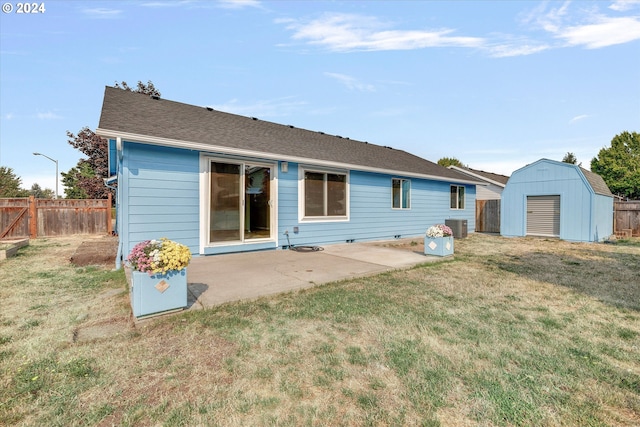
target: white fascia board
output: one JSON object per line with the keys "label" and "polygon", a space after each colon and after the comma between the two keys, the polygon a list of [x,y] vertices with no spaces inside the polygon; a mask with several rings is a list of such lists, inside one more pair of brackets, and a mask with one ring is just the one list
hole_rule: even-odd
{"label": "white fascia board", "polygon": [[455,170],[461,173],[463,173],[481,180],[485,182],[480,185],[486,185],[493,184],[503,188],[505,188],[505,184],[492,180],[481,175],[475,173],[471,171],[457,167],[457,166],[452,165],[447,167],[450,169]]}
{"label": "white fascia board", "polygon": [[134,134],[98,128],[95,133],[105,138],[119,138],[133,142],[207,152],[214,153],[219,153],[236,156],[253,157],[279,161],[285,161],[310,165],[316,165],[326,167],[381,173],[392,175],[400,175],[409,177],[464,184],[477,185],[484,185],[483,181],[457,179],[433,175],[421,174],[397,170],[370,167],[358,165],[285,155],[219,146],[214,146],[208,144]]}

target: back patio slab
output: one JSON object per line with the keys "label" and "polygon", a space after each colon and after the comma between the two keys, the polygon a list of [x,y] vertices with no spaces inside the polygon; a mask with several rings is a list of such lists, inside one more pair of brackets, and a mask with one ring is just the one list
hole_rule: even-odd
{"label": "back patio slab", "polygon": [[441,260],[439,257],[427,256],[420,252],[389,247],[383,245],[370,243],[352,243],[329,245],[318,251],[303,251],[283,250],[267,251],[198,257],[192,260],[188,269],[189,309],[199,309],[218,305],[229,302],[254,299],[265,296],[307,288],[321,284],[347,279],[367,276]]}

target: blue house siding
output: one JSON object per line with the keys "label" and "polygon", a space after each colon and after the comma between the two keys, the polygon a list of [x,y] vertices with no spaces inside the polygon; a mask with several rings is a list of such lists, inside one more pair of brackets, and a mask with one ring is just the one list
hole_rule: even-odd
{"label": "blue house siding", "polygon": [[501,217],[501,234],[508,237],[525,236],[527,232],[527,196],[560,196],[560,239],[574,241],[597,241],[605,239],[611,234],[613,225],[612,220],[613,198],[596,194],[583,174],[577,166],[569,164],[543,159],[516,171],[512,174],[502,194]]}
{"label": "blue house siding", "polygon": [[[450,183],[439,181],[353,170],[349,171],[349,220],[311,222],[299,221],[299,167],[290,161],[287,172],[282,172],[278,164],[277,183],[277,231],[276,242],[261,242],[250,244],[232,243],[228,245],[205,247],[203,255],[210,255],[251,250],[271,249],[288,245],[320,245],[352,241],[365,241],[422,236],[430,225],[443,222],[449,218],[467,219],[470,233],[475,229],[475,185],[465,185],[465,210],[450,210]],[[196,151],[123,141],[123,154],[118,163],[118,232],[120,236],[122,254],[125,259],[135,244],[144,240],[165,237],[187,245],[195,256],[200,254],[201,242],[200,197],[204,193],[200,187],[200,152]],[[403,178],[411,181],[411,209],[391,209],[392,178]]]}
{"label": "blue house siding", "polygon": [[198,152],[141,144],[125,141],[123,145],[124,154],[119,179],[119,199],[124,200],[123,207],[120,235],[123,243],[123,254],[125,258],[135,244],[144,240],[165,237],[187,245],[193,254],[199,252],[199,195]]}
{"label": "blue house siding", "polygon": [[[400,176],[350,170],[349,177],[349,221],[300,222],[298,216],[298,166],[290,164],[288,173],[280,173],[279,178],[279,217],[280,245],[286,245],[287,241],[284,232],[288,231],[290,244],[299,245],[343,243],[349,240],[360,241],[391,239],[396,236],[405,237],[422,236],[430,225],[443,222],[449,218],[458,218],[467,219],[469,231],[475,230],[475,185],[466,185],[466,202],[464,210],[450,210],[450,183]],[[403,178],[411,181],[411,209],[392,209],[391,205],[392,195],[391,178]],[[294,227],[298,227],[298,233],[293,233]]]}

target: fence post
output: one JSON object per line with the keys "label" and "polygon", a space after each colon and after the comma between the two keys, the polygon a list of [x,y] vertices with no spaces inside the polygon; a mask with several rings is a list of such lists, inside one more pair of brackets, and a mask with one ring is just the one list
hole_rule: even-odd
{"label": "fence post", "polygon": [[29,213],[28,217],[29,227],[29,238],[37,238],[37,209],[35,196],[31,195],[28,200]]}
{"label": "fence post", "polygon": [[108,193],[107,210],[106,208],[107,214],[107,231],[108,235],[112,235],[113,233],[113,228],[111,215],[112,203],[112,197],[111,193]]}

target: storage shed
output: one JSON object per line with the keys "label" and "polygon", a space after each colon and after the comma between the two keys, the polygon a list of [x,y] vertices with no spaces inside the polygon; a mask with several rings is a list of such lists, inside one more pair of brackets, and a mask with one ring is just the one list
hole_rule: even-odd
{"label": "storage shed", "polygon": [[613,234],[613,196],[602,177],[577,165],[545,159],[541,159],[513,172],[502,194],[501,225],[501,234],[508,237],[529,236],[557,237],[564,240],[587,242],[603,241]]}

